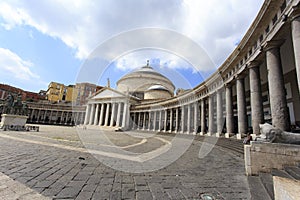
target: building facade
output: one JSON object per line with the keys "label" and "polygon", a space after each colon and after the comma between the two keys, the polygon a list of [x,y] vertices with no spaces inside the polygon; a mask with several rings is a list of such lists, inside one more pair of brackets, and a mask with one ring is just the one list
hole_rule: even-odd
{"label": "building facade", "polygon": [[46,98],[42,94],[28,91],[25,91],[19,88],[14,87],[9,85],[4,84],[0,84],[0,101],[4,101],[8,95],[8,94],[12,94],[12,95],[16,96],[20,94],[21,94],[22,98],[22,101],[27,101],[36,102],[40,100],[44,100]]}
{"label": "building facade", "polygon": [[66,86],[63,84],[55,82],[51,82],[48,86],[48,89],[46,93],[47,99],[49,101],[53,103],[54,102],[73,102],[75,98],[73,96],[73,92],[75,87],[74,85],[70,85]]}
{"label": "building facade", "polygon": [[[151,77],[147,77],[150,69],[145,67],[138,70],[140,74],[144,75],[143,80],[146,84],[142,84],[143,88],[139,87],[134,72],[120,79],[117,89],[105,88],[88,99],[84,124],[96,126],[113,126],[133,129],[181,133],[214,135],[218,136],[223,135],[227,137],[234,135],[238,138],[249,132],[259,135],[259,124],[266,122],[272,123],[276,127],[282,130],[290,130],[300,125],[300,98],[299,94],[300,82],[300,21],[299,0],[265,0],[256,18],[239,44],[214,74],[194,88],[177,96],[173,96],[174,88],[164,77],[156,74],[155,78],[160,76],[159,80],[151,81]],[[147,91],[150,87],[170,92],[171,96],[166,96],[152,95],[151,101],[145,99]],[[120,120],[125,122],[120,124]]]}

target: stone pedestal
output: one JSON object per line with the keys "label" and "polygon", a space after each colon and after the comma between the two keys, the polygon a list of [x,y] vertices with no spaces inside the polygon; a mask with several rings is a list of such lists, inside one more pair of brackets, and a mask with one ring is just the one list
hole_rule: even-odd
{"label": "stone pedestal", "polygon": [[25,126],[28,116],[17,115],[7,114],[2,114],[1,116],[2,118],[0,123],[0,127],[7,126],[21,126],[21,127]]}

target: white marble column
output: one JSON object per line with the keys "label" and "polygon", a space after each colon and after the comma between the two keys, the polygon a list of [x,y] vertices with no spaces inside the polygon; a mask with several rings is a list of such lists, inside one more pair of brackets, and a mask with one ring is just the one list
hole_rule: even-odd
{"label": "white marble column", "polygon": [[33,108],[30,116],[31,121],[33,121],[34,112],[35,110]]}
{"label": "white marble column", "polygon": [[191,104],[188,104],[187,107],[188,110],[187,115],[187,133],[190,134],[191,132],[191,116],[192,118],[191,113]]}
{"label": "white marble column", "polygon": [[95,113],[95,104],[91,104],[91,109],[89,121],[89,125],[92,125],[93,123],[93,121]]}
{"label": "white marble column", "polygon": [[94,123],[92,124],[97,125],[98,121],[99,109],[99,104],[96,104],[96,108],[95,115]]}
{"label": "white marble column", "polygon": [[171,107],[170,112],[170,128],[169,132],[171,133],[172,132],[173,124],[173,110]]}
{"label": "white marble column", "polygon": [[105,124],[103,125],[108,126],[109,119],[110,109],[110,103],[107,103],[105,115]]}
{"label": "white marble column", "polygon": [[206,131],[206,119],[205,104],[205,99],[203,99],[205,98],[201,99],[201,119],[200,117],[201,123],[201,130],[200,135],[204,135]]}
{"label": "white marble column", "polygon": [[119,101],[117,108],[117,115],[116,126],[119,127],[120,127],[120,123],[121,111],[121,105],[122,105]]}
{"label": "white marble column", "polygon": [[138,112],[138,117],[137,130],[140,130],[141,122],[141,112]]}
{"label": "white marble column", "polygon": [[233,105],[232,89],[232,85],[231,84],[227,84],[226,87],[226,132],[225,137],[228,138],[233,134],[234,130],[234,122]]}
{"label": "white marble column", "polygon": [[122,126],[123,128],[127,128],[128,127],[128,123],[129,121],[128,116],[129,112],[128,111],[129,107],[127,102],[124,103],[123,115],[122,122]]}
{"label": "white marble column", "polygon": [[216,105],[217,109],[216,111],[217,117],[217,130],[216,137],[220,137],[222,133],[224,123],[223,116],[223,112],[222,95],[222,91],[220,88],[217,92],[217,107]]}
{"label": "white marble column", "polygon": [[150,131],[152,122],[152,111],[149,111],[149,115],[148,124],[148,131]]}
{"label": "white marble column", "polygon": [[244,77],[240,76],[238,77],[237,78],[236,84],[237,92],[237,102],[238,120],[238,133],[237,138],[240,139],[243,134],[247,134],[248,129],[247,116],[246,105],[245,88],[244,81]]}
{"label": "white marble column", "polygon": [[64,119],[64,111],[63,112],[62,110],[60,123],[61,125]]}
{"label": "white marble column", "polygon": [[291,32],[294,52],[295,64],[296,71],[297,75],[298,83],[298,89],[300,94],[300,13],[299,8],[297,8],[291,22]]}
{"label": "white marble column", "polygon": [[159,128],[158,126],[160,132],[162,128],[162,110],[160,110],[159,113],[159,126],[158,124]]}
{"label": "white marble column", "polygon": [[266,60],[268,72],[268,79],[269,91],[270,103],[272,119],[272,125],[282,130],[286,131],[290,130],[290,123],[288,110],[287,105],[286,97],[286,93],[284,85],[284,80],[283,76],[282,65],[280,55],[280,46],[282,42],[277,41],[267,43],[266,50]]}
{"label": "white marble column", "polygon": [[153,131],[156,131],[156,127],[157,117],[157,111],[154,111],[154,115],[153,126]]}
{"label": "white marble column", "polygon": [[136,129],[137,125],[137,113],[133,113],[133,118],[132,125],[132,129]]}
{"label": "white marble column", "polygon": [[207,135],[211,136],[214,132],[214,104],[213,97],[214,99],[213,95],[210,95],[208,98],[208,104],[209,102],[208,108],[209,112],[208,110],[209,117],[208,115],[208,122],[209,120],[208,125],[209,123],[208,127],[208,131]]}
{"label": "white marble column", "polygon": [[111,128],[113,125],[114,127],[115,117],[116,103],[112,103],[112,110],[111,115],[110,124]]}
{"label": "white marble column", "polygon": [[143,120],[143,130],[145,130],[146,126],[146,112],[143,112],[143,117],[144,115]]}
{"label": "white marble column", "polygon": [[181,133],[184,133],[185,131],[185,116],[186,118],[185,113],[185,107],[186,106],[182,105],[181,114]]}
{"label": "white marble column", "polygon": [[259,124],[265,123],[264,122],[264,117],[263,108],[262,95],[261,84],[259,66],[258,64],[253,62],[249,66],[250,93],[251,111],[252,124],[253,134],[260,134],[260,129]]}
{"label": "white marble column", "polygon": [[167,109],[166,108],[164,111],[164,131],[165,133],[167,129],[167,125],[168,113]]}
{"label": "white marble column", "polygon": [[91,104],[87,104],[86,107],[86,112],[84,121],[84,125],[88,125],[90,116]]}
{"label": "white marble column", "polygon": [[199,119],[198,121],[199,117],[199,114],[198,109],[199,111],[198,107],[199,109],[198,102],[199,101],[195,101],[193,107],[194,105],[194,134],[197,134],[199,123]]}
{"label": "white marble column", "polygon": [[179,125],[179,109],[177,106],[176,111],[175,122],[176,120],[175,125],[175,133],[179,132],[178,131]]}
{"label": "white marble column", "polygon": [[100,117],[99,124],[97,125],[102,126],[103,124],[103,120],[105,108],[105,104],[103,102],[101,105]]}

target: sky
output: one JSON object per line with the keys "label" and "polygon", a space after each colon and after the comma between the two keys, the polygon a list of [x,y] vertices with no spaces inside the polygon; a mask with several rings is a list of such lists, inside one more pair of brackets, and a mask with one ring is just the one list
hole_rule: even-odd
{"label": "sky", "polygon": [[228,0],[224,1],[214,0],[207,1],[201,0],[99,0],[95,1],[87,0],[0,0],[0,82],[31,91],[47,90],[48,84],[53,81],[67,85],[79,82],[89,82],[106,86],[108,77],[112,87],[116,88],[116,82],[125,74],[139,67],[146,65],[147,59],[153,68],[169,78],[177,88],[191,88],[196,86],[211,75],[226,59],[238,44],[255,18],[264,0]]}

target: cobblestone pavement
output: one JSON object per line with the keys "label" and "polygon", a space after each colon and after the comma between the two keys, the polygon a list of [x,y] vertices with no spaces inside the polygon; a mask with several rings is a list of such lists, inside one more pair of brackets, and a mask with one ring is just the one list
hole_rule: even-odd
{"label": "cobblestone pavement", "polygon": [[[211,195],[218,199],[250,199],[249,185],[244,170],[244,161],[227,150],[216,146],[203,158],[198,158],[199,150],[203,142],[196,139],[183,155],[173,163],[157,171],[141,173],[127,173],[110,168],[99,161],[93,156],[87,152],[78,135],[75,128],[40,126],[41,132],[26,132],[0,131],[0,199],[98,199],[196,199],[201,199],[200,195],[207,194]],[[92,144],[97,137],[109,137],[110,141],[119,147],[135,153],[140,152],[149,152],[166,146],[165,141],[171,141],[174,136],[158,135],[144,139],[129,136],[123,133],[117,133],[106,131],[101,133],[91,130],[86,130],[86,134],[90,136],[88,143]],[[183,141],[191,136],[184,135],[178,139]],[[105,151],[110,152],[114,147],[105,146]]]}

